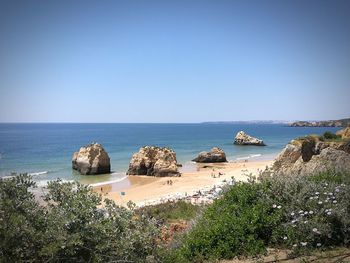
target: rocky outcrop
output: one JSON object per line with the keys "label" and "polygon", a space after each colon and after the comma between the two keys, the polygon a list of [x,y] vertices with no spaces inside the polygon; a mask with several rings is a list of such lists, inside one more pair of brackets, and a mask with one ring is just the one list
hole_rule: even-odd
{"label": "rocky outcrop", "polygon": [[239,145],[252,145],[261,146],[265,146],[264,142],[261,140],[248,135],[243,131],[239,131],[241,132],[238,132],[234,140],[234,144]]}
{"label": "rocky outcrop", "polygon": [[107,153],[104,149],[102,145],[97,143],[94,143],[81,147],[79,151],[73,154],[72,163],[72,168],[78,171],[84,175],[88,175],[103,174],[110,173],[110,159]]}
{"label": "rocky outcrop", "polygon": [[175,152],[171,149],[166,147],[144,146],[137,153],[133,154],[132,158],[129,164],[129,168],[127,172],[128,175],[143,175],[160,177],[167,176],[181,176],[178,170],[178,166]]}
{"label": "rocky outcrop", "polygon": [[282,151],[275,160],[272,168],[275,173],[280,174],[287,174],[291,175],[308,174],[316,173],[328,170],[345,171],[350,171],[350,142],[324,142],[319,140],[318,137],[312,136],[308,136],[308,137],[292,140]]}
{"label": "rocky outcrop", "polygon": [[350,126],[349,126],[345,128],[336,132],[336,136],[337,135],[341,136],[342,139],[350,139]]}
{"label": "rocky outcrop", "polygon": [[212,151],[206,152],[204,151],[199,153],[198,157],[197,157],[194,159],[192,161],[200,163],[210,163],[227,162],[226,156],[225,152],[221,149],[217,147],[215,147],[210,150]]}

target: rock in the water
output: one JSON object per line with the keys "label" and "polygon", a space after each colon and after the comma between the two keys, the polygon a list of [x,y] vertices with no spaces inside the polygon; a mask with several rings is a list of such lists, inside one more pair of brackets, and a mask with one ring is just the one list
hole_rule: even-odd
{"label": "rock in the water", "polygon": [[144,146],[137,153],[133,154],[132,158],[130,162],[128,171],[127,172],[128,175],[144,175],[160,177],[167,176],[181,176],[178,170],[178,166],[176,157],[176,153],[171,149],[166,147]]}
{"label": "rock in the water", "polygon": [[325,142],[319,141],[317,137],[308,136],[307,137],[294,140],[289,143],[278,156],[274,162],[272,169],[277,174],[297,175],[302,174],[312,174],[322,172],[327,170],[344,171],[350,170],[350,158],[349,149],[350,147],[349,142],[344,143],[342,142]]}
{"label": "rock in the water", "polygon": [[210,152],[206,152],[204,151],[199,153],[198,157],[192,160],[192,161],[200,163],[214,163],[223,162],[227,162],[226,155],[224,151],[217,147],[213,147]]}
{"label": "rock in the water", "polygon": [[261,140],[248,135],[243,131],[239,131],[241,132],[238,132],[234,140],[234,144],[241,145],[252,145],[261,146],[265,146],[264,142]]}
{"label": "rock in the water", "polygon": [[102,145],[97,143],[94,143],[81,147],[79,151],[73,154],[72,163],[72,168],[80,172],[81,174],[86,175],[103,174],[110,173],[110,159],[107,153],[104,149]]}

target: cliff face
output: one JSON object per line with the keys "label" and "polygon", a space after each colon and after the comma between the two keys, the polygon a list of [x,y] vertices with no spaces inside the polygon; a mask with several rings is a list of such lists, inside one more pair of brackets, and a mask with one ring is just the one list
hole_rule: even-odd
{"label": "cliff face", "polygon": [[339,130],[336,134],[340,136],[341,136],[342,139],[350,139],[350,126],[349,126],[345,128],[341,130]]}
{"label": "cliff face", "polygon": [[323,121],[316,121],[312,122],[306,121],[298,121],[291,124],[289,125],[292,127],[345,127],[349,125],[350,125],[350,118],[346,118],[348,119],[333,120]]}
{"label": "cliff face", "polygon": [[316,137],[310,137],[301,138],[290,141],[276,159],[272,168],[276,174],[299,175],[300,174],[310,174],[322,172],[327,170],[344,171],[350,171],[350,141],[346,140],[338,142],[334,142],[321,141]]}

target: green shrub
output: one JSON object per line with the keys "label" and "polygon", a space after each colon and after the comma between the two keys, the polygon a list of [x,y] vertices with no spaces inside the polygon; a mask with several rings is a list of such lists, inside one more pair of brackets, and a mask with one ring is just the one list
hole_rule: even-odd
{"label": "green shrub", "polygon": [[185,237],[183,246],[180,254],[190,262],[199,262],[210,259],[232,258],[238,255],[256,255],[265,252],[265,248],[269,241],[273,230],[280,219],[281,214],[279,210],[274,210],[271,204],[267,203],[262,199],[263,185],[255,183],[240,183],[228,190],[222,198],[214,202],[212,206],[208,208],[193,230]]}
{"label": "green shrub", "polygon": [[239,183],[228,190],[224,195],[205,211],[203,216],[189,233],[184,237],[182,246],[170,255],[180,262],[202,262],[206,260],[223,259],[230,259],[236,256],[257,255],[265,252],[268,246],[285,248],[300,251],[340,245],[350,246],[350,174],[328,172],[312,176],[265,176],[259,179],[259,182]]}
{"label": "green shrub", "polygon": [[342,137],[340,136],[328,131],[326,131],[323,135],[324,139],[331,140],[338,139]]}
{"label": "green shrub", "polygon": [[146,258],[152,256],[157,257],[157,246],[158,231],[153,221],[146,218],[135,216],[134,211],[117,206],[113,201],[109,200],[102,201],[101,196],[93,193],[89,187],[76,183],[63,183],[59,181],[49,183],[48,192],[44,198],[44,206],[39,205],[30,189],[36,185],[27,175],[21,175],[13,178],[0,181],[0,262],[46,262],[50,261],[57,262],[108,262],[112,261],[129,262],[145,262]]}

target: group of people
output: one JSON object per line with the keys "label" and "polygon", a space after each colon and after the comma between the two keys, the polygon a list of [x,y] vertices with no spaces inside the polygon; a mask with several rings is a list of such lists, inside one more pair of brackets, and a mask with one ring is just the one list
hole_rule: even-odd
{"label": "group of people", "polygon": [[[211,177],[214,178],[216,178],[216,173],[215,175],[214,168],[212,174],[211,172]],[[224,173],[218,172],[218,178],[220,178],[220,176],[224,175]]]}
{"label": "group of people", "polygon": [[171,180],[167,180],[167,185],[172,185],[173,183],[173,181]]}

